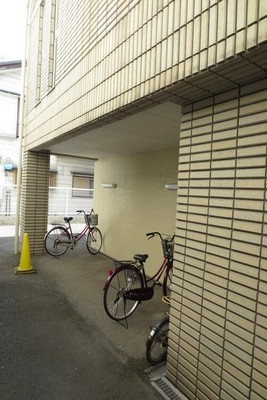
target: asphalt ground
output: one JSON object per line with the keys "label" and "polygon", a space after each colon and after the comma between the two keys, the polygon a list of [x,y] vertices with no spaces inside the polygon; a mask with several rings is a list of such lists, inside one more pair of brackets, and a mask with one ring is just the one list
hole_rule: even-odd
{"label": "asphalt ground", "polygon": [[83,243],[73,250],[68,250],[61,258],[54,258],[46,254],[36,257],[31,257],[31,265],[37,270],[35,274],[15,274],[20,261],[20,255],[13,255],[14,237],[0,237],[0,400],[77,400],[106,399],[113,400],[138,399],[155,400],[163,398],[151,385],[145,370],[150,367],[145,358],[145,344],[150,326],[161,318],[167,306],[161,301],[161,289],[156,286],[154,297],[150,301],[142,303],[128,320],[128,327],[108,318],[103,307],[103,288],[109,270],[114,268],[112,261],[101,255],[91,256]]}

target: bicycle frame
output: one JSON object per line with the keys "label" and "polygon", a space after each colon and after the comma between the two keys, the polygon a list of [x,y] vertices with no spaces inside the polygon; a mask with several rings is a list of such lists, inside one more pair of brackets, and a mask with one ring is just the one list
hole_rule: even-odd
{"label": "bicycle frame", "polygon": [[[162,264],[159,269],[153,277],[149,278],[148,279],[145,272],[144,263],[143,263],[138,267],[139,271],[142,275],[144,286],[143,288],[134,289],[130,289],[126,291],[124,295],[126,299],[142,302],[143,301],[150,300],[154,295],[154,286],[158,284],[159,284],[159,280],[162,276],[165,271],[166,274],[168,263],[169,265],[169,260],[167,256],[163,260]],[[148,286],[149,282],[153,282],[152,286]]]}
{"label": "bicycle frame", "polygon": [[[135,289],[127,291],[125,295],[128,299],[142,301],[146,300],[150,300],[153,296],[153,289],[155,285],[159,283],[158,281],[162,276],[164,272],[166,273],[167,266],[170,262],[167,255],[163,261],[159,269],[153,277],[147,279],[143,262],[138,263],[131,261],[114,261],[117,266],[114,270],[109,271],[109,275],[106,281],[104,286],[104,290],[106,289],[110,281],[115,273],[121,269],[123,269],[124,264],[131,264],[141,273],[144,285],[144,289]],[[148,282],[154,281],[152,286],[148,286]]]}
{"label": "bicycle frame", "polygon": [[82,238],[88,232],[92,231],[94,229],[88,224],[86,224],[82,231],[74,235],[72,229],[70,222],[68,222],[68,225],[62,224],[61,226],[65,227],[68,231],[70,234],[70,240],[60,240],[60,243],[65,244],[65,245],[70,247],[72,246]]}
{"label": "bicycle frame", "polygon": [[91,225],[86,224],[82,231],[74,235],[72,231],[71,225],[69,222],[69,227],[66,227],[69,232],[70,232],[71,238],[76,240],[77,241],[78,241],[89,231],[93,229],[89,226]]}
{"label": "bicycle frame", "polygon": [[150,278],[149,277],[147,280],[146,275],[143,267],[142,274],[143,272],[144,282],[147,287],[147,285],[148,283],[152,281],[154,282],[154,285],[157,284],[160,279],[166,270],[167,267],[170,261],[169,262],[168,256],[166,256],[163,261],[162,264],[159,269],[156,273],[155,275]]}

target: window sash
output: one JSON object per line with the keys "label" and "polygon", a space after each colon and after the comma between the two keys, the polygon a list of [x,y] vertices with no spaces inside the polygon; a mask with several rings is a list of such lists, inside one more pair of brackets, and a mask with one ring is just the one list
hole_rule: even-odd
{"label": "window sash", "polygon": [[81,197],[92,198],[93,196],[94,181],[93,176],[89,175],[75,175],[77,174],[73,175],[72,188],[73,188],[72,193],[72,197]]}

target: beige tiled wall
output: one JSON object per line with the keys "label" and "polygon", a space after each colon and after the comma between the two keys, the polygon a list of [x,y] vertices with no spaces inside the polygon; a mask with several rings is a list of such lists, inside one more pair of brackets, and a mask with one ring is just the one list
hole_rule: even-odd
{"label": "beige tiled wall", "polygon": [[29,238],[30,247],[32,254],[43,254],[43,239],[47,229],[48,201],[49,160],[49,153],[43,153],[25,152],[23,159],[23,166],[21,192],[21,217],[20,221],[21,225],[21,239],[23,239],[24,232],[28,234]]}
{"label": "beige tiled wall", "polygon": [[174,290],[171,313],[170,347],[168,361],[168,377],[191,399],[248,399],[263,400],[267,398],[267,264],[266,217],[267,195],[266,185],[267,157],[267,81],[261,81],[234,91],[185,107],[182,121],[179,158],[177,219],[175,255]]}
{"label": "beige tiled wall", "polygon": [[91,122],[158,91],[234,56],[239,53],[255,46],[267,39],[267,2],[263,0],[222,1],[212,0],[199,1],[171,0],[128,0],[110,1],[94,0],[90,1],[60,0],[32,1],[29,31],[29,55],[31,62],[28,66],[26,144],[28,150],[47,140]]}
{"label": "beige tiled wall", "polygon": [[[266,110],[267,96],[266,81],[249,85],[185,107],[182,124],[179,158],[174,284],[171,319],[167,377],[191,399],[212,399],[266,400],[266,364],[267,262],[266,193],[267,121]],[[65,134],[121,108],[134,103],[190,76],[209,69],[222,61],[254,47],[266,40],[267,0],[161,0],[101,1],[54,0],[32,1],[29,30],[30,34],[25,129],[25,146],[22,218],[22,233],[46,228],[48,154],[27,152]],[[40,252],[43,242],[32,244]],[[44,233],[40,231],[36,237],[42,238]],[[54,88],[51,73],[56,78]]]}

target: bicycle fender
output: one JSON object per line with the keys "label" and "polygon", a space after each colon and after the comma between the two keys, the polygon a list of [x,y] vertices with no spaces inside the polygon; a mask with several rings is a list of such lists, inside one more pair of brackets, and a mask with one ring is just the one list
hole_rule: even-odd
{"label": "bicycle fender", "polygon": [[121,265],[117,267],[113,270],[110,270],[109,273],[108,277],[104,285],[103,291],[104,290],[107,288],[107,287],[110,281],[113,277],[115,274],[116,273],[124,269],[126,269],[124,268],[130,265],[133,269],[134,267],[138,272],[138,270],[134,265],[128,264],[123,264],[125,265]]}
{"label": "bicycle fender", "polygon": [[161,330],[161,328],[169,319],[169,315],[165,315],[156,325],[152,326],[151,325],[151,330],[148,337],[146,343],[146,347],[151,340],[152,342],[152,340],[157,333],[157,332]]}
{"label": "bicycle fender", "polygon": [[104,285],[103,289],[104,291],[107,287],[109,283],[109,282],[114,274],[114,273],[116,270],[116,269],[114,270],[110,270],[109,273],[108,277]]}
{"label": "bicycle fender", "polygon": [[158,328],[154,326],[150,328],[152,329],[151,330],[148,337],[146,341],[146,346],[148,346],[149,342],[152,341],[153,337],[154,337],[158,330]]}

